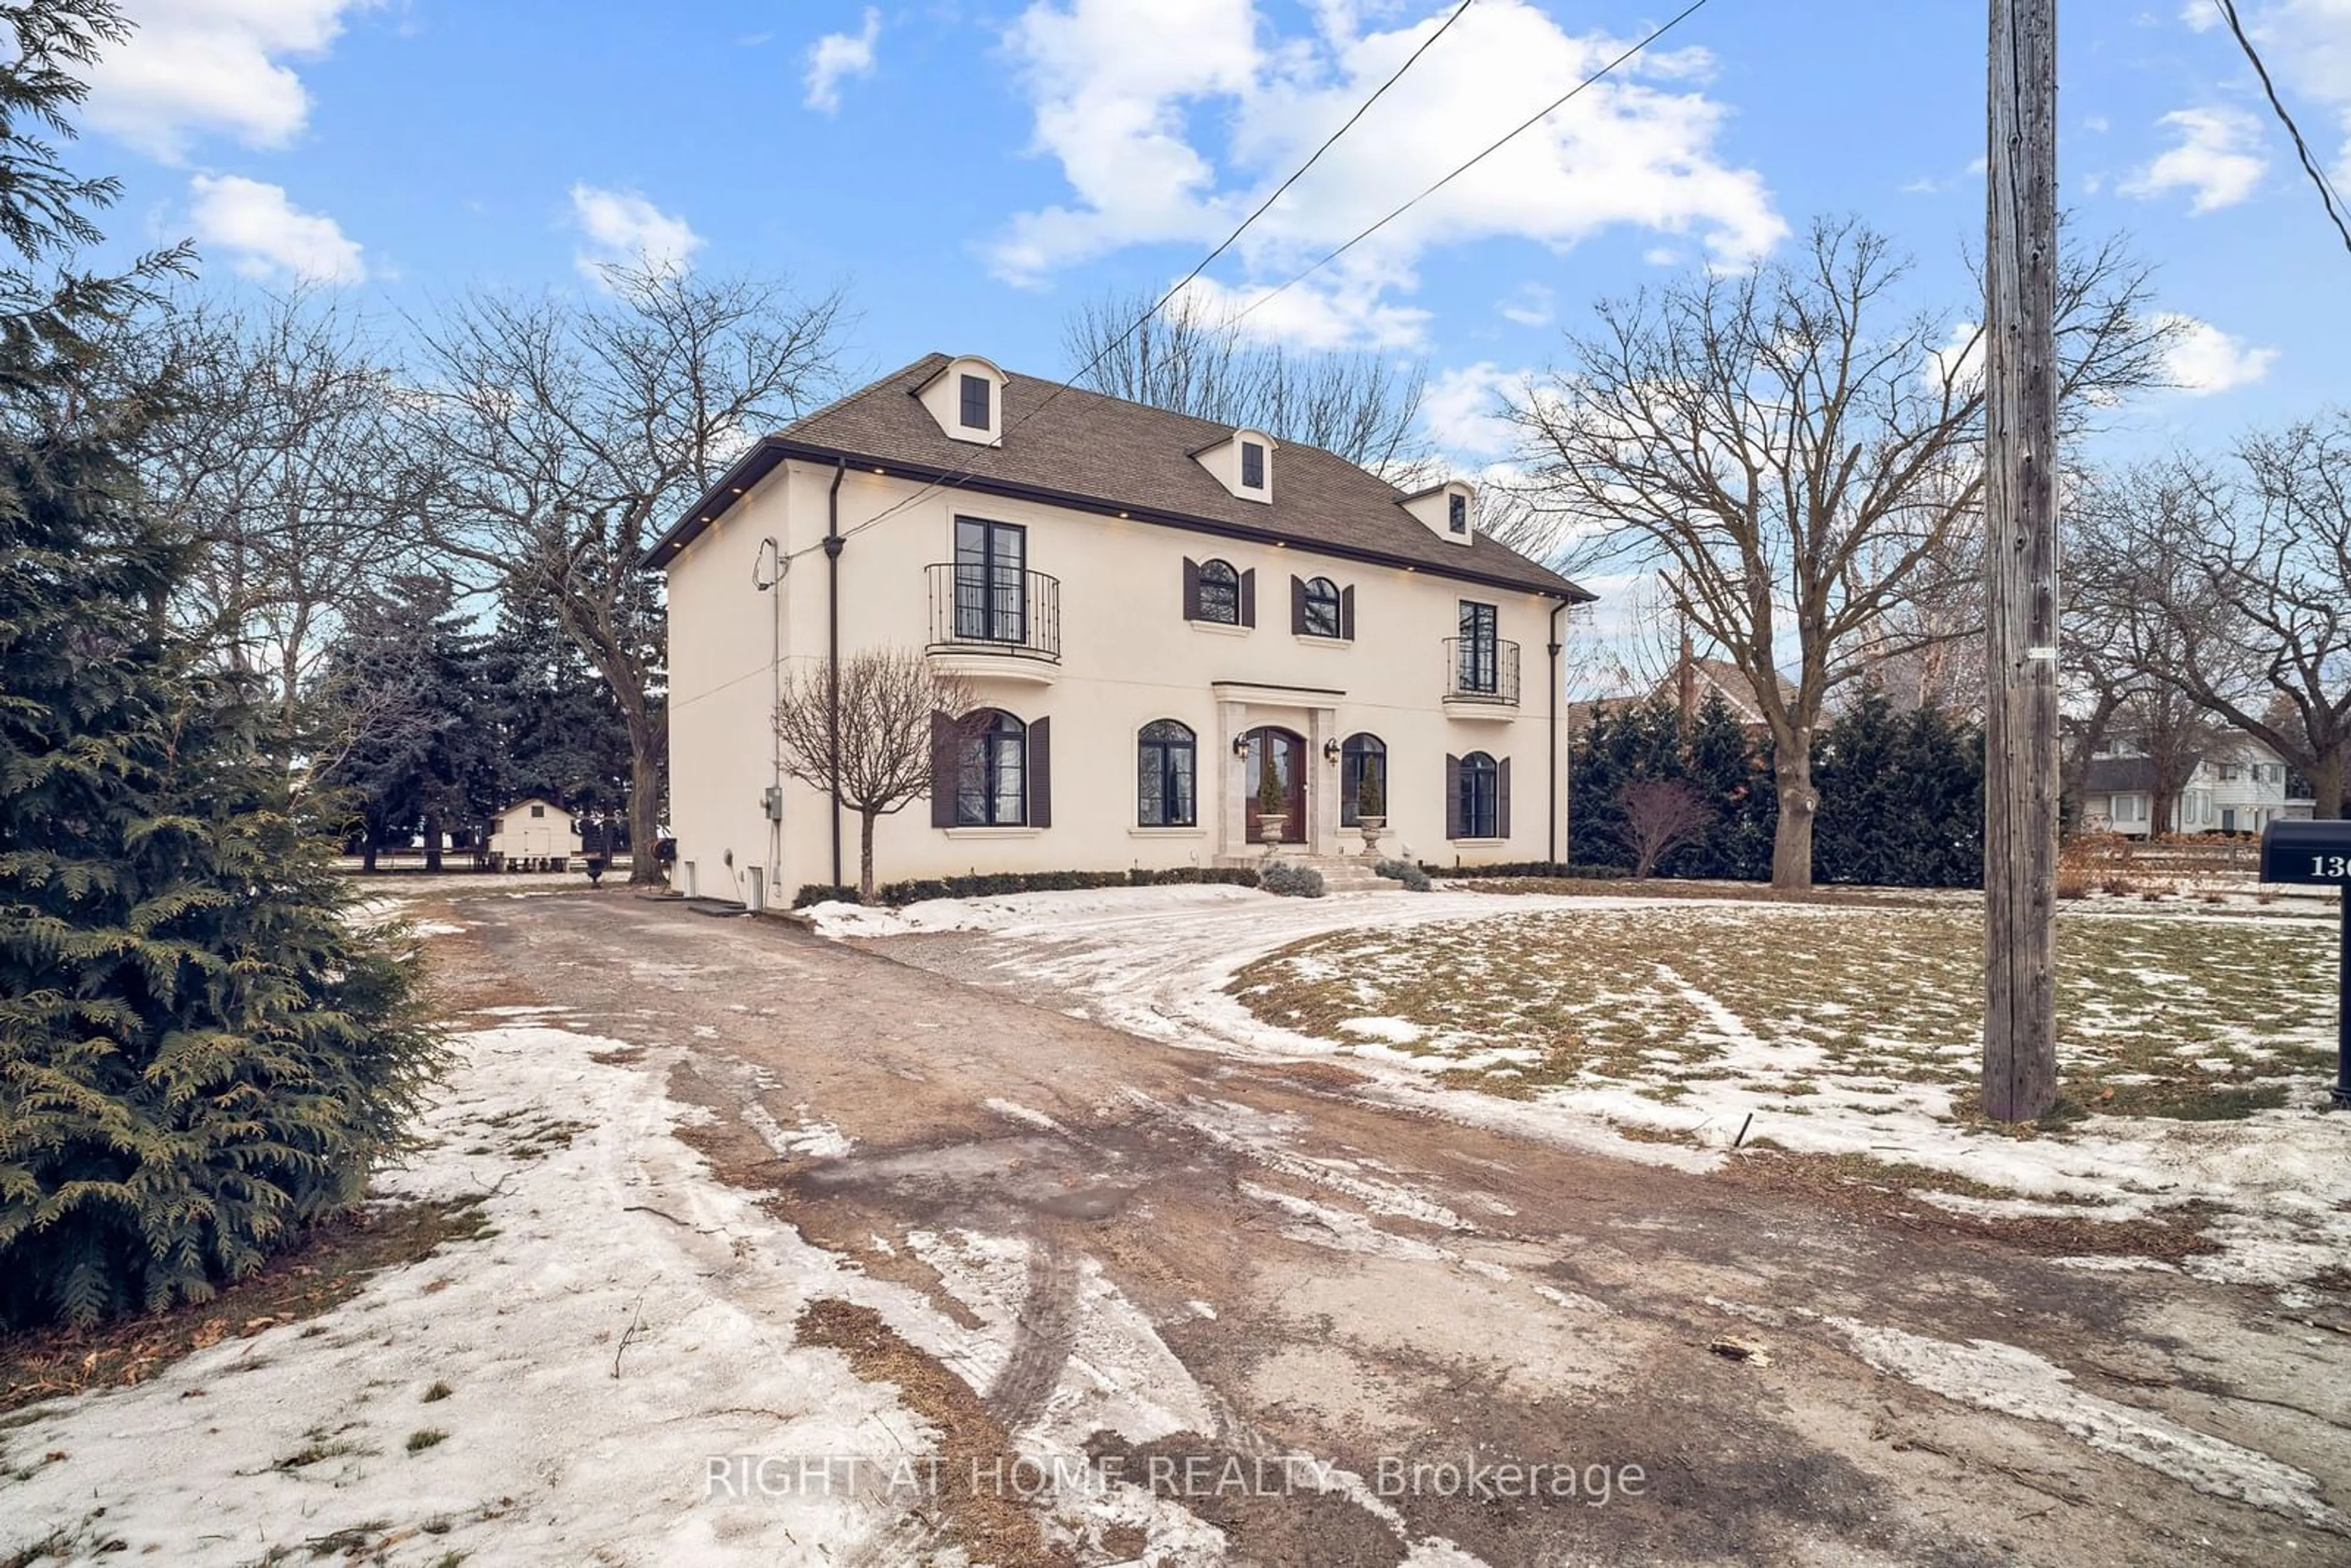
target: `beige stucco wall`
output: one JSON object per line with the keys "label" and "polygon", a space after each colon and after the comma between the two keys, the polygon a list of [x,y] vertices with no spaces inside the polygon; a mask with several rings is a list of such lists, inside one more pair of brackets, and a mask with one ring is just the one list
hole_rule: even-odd
{"label": "beige stucco wall", "polygon": [[[951,560],[956,514],[1026,526],[1029,569],[1059,579],[1061,657],[1058,665],[1008,659],[963,663],[981,702],[1029,720],[1051,717],[1051,827],[936,830],[924,800],[881,822],[875,858],[880,880],[979,872],[1165,868],[1262,852],[1242,842],[1243,779],[1232,739],[1255,725],[1280,724],[1307,737],[1310,853],[1361,853],[1360,835],[1339,827],[1338,765],[1322,758],[1323,742],[1368,730],[1389,747],[1387,852],[1438,862],[1536,860],[1550,852],[1545,644],[1552,600],[1439,577],[1027,502],[935,490],[869,527],[860,526],[917,496],[914,481],[851,470],[840,486],[841,648],[926,645],[931,631],[925,566]],[[767,821],[760,794],[773,780],[770,639],[779,633],[784,663],[820,665],[826,647],[826,465],[787,462],[678,556],[670,568],[671,789],[681,888],[747,899],[747,868],[758,867],[771,900],[832,875],[825,800],[820,792],[786,780],[780,829]],[[1444,640],[1456,634],[1462,598],[1497,604],[1500,636],[1521,645],[1521,704],[1500,721],[1446,713]],[[1136,730],[1155,718],[1180,719],[1198,736],[1199,826],[1154,831],[1136,827]],[[1512,760],[1512,835],[1506,841],[1449,842],[1445,836],[1444,758],[1480,750]],[[1239,632],[1183,620],[1180,564],[1186,555],[1256,570],[1257,626]],[[1355,590],[1355,640],[1349,644],[1294,636],[1290,628],[1290,577],[1323,575]],[[773,537],[789,560],[779,591],[754,587],[762,540]],[[857,819],[842,813],[843,879],[857,876]]]}

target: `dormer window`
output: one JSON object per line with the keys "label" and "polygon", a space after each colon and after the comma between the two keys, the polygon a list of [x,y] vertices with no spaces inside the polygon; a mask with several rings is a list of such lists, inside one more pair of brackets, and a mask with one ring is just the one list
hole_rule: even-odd
{"label": "dormer window", "polygon": [[1474,487],[1456,479],[1400,498],[1398,503],[1436,537],[1456,546],[1468,547],[1474,544]]}
{"label": "dormer window", "polygon": [[1272,502],[1272,463],[1276,444],[1262,431],[1244,428],[1189,454],[1230,494],[1238,499],[1268,505]]}
{"label": "dormer window", "polygon": [[972,355],[947,360],[911,391],[946,437],[956,441],[992,446],[1001,444],[1004,393],[1008,379],[1003,371],[987,361]]}

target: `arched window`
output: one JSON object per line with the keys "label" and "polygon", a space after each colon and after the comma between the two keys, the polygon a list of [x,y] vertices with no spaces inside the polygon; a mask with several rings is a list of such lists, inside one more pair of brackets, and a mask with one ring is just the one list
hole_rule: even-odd
{"label": "arched window", "polygon": [[1027,730],[1021,720],[1008,713],[990,710],[970,716],[962,726],[963,738],[957,776],[956,821],[958,826],[1023,826],[1027,819]]}
{"label": "arched window", "polygon": [[[1384,742],[1369,733],[1356,733],[1343,741],[1341,760],[1341,825],[1360,827],[1363,815],[1387,816],[1387,755]],[[1367,814],[1363,809],[1365,799],[1371,800],[1373,810]],[[1367,797],[1365,789],[1367,779],[1374,788]]]}
{"label": "arched window", "polygon": [[1220,559],[1212,559],[1200,564],[1198,577],[1198,620],[1237,625],[1240,622],[1239,575],[1230,564]]}
{"label": "arched window", "polygon": [[1343,636],[1341,593],[1337,585],[1328,578],[1317,577],[1307,580],[1301,592],[1302,634],[1329,638]]}
{"label": "arched window", "polygon": [[1176,720],[1161,719],[1144,726],[1138,735],[1138,825],[1144,827],[1191,827],[1196,823],[1196,741],[1194,730]]}
{"label": "arched window", "polygon": [[1499,768],[1493,757],[1482,752],[1474,752],[1461,758],[1458,783],[1458,812],[1461,839],[1488,839],[1500,837]]}

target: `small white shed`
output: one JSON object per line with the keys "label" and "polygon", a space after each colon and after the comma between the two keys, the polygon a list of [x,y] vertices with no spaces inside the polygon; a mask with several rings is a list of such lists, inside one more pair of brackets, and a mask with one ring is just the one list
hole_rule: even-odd
{"label": "small white shed", "polygon": [[559,805],[543,800],[528,799],[513,804],[492,819],[486,848],[493,865],[567,860],[578,852],[580,840],[575,817]]}

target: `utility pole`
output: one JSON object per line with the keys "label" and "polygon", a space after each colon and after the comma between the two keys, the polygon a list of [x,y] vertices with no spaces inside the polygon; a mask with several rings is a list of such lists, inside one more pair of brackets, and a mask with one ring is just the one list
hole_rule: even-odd
{"label": "utility pole", "polygon": [[1986,1114],[2008,1122],[2040,1117],[2054,1103],[2054,879],[2058,835],[2057,647],[2058,640],[2056,384],[2053,319],[2057,258],[2055,106],[2056,0],[1990,0],[1986,380],[1986,664],[1988,682],[1985,779],[1986,1009],[1982,1090]]}

